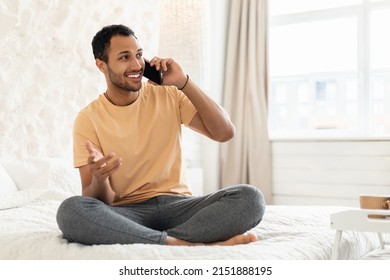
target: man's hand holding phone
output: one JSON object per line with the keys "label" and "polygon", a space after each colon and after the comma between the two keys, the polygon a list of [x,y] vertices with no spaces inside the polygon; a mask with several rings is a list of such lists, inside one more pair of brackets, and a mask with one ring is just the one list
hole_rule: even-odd
{"label": "man's hand holding phone", "polygon": [[[149,64],[152,68],[161,73],[162,73],[163,77],[163,84],[166,85],[173,85],[179,88],[181,88],[187,79],[187,75],[185,75],[182,69],[179,64],[175,62],[172,58],[164,58],[154,57],[154,58],[150,60]],[[146,68],[146,63],[145,65],[145,70]]]}
{"label": "man's hand holding phone", "polygon": [[146,60],[145,61],[144,76],[154,83],[160,85],[163,83],[162,74],[160,70],[157,70],[155,66],[151,66],[150,62]]}

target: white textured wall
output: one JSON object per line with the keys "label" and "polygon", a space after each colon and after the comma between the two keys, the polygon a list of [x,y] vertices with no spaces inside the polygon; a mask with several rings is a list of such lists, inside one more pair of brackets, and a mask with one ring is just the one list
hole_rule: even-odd
{"label": "white textured wall", "polygon": [[105,25],[116,23],[121,23],[133,28],[145,51],[146,56],[154,55],[158,51],[160,11],[160,0],[82,0],[0,0],[0,7],[0,131],[0,157],[14,157],[37,156],[72,158],[72,128],[74,117],[79,110],[97,96],[105,87],[104,78],[95,66],[91,46],[91,41],[95,33]]}

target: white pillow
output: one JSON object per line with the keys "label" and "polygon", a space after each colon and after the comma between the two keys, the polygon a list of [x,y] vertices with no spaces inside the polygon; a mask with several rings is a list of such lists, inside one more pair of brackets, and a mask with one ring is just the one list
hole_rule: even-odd
{"label": "white pillow", "polygon": [[32,188],[39,189],[46,188],[48,187],[50,164],[51,166],[50,160],[45,158],[32,158],[18,159],[10,159],[2,160],[3,165],[11,177],[14,178],[14,182],[17,187],[19,191]]}
{"label": "white pillow", "polygon": [[14,182],[7,172],[4,168],[2,164],[0,162],[0,194],[7,194],[16,192],[18,190]]}

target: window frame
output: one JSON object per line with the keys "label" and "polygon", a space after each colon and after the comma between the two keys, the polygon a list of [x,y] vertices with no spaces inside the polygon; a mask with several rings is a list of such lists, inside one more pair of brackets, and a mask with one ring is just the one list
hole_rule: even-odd
{"label": "window frame", "polygon": [[[314,134],[311,130],[300,131],[298,136],[296,130],[290,131],[286,131],[279,130],[280,134],[269,129],[270,140],[303,140],[307,139],[346,140],[370,140],[374,139],[381,140],[390,140],[390,135],[378,136],[374,136],[370,129],[371,103],[370,105],[371,77],[375,71],[370,68],[370,13],[375,10],[386,9],[390,9],[390,0],[374,1],[366,0],[362,0],[362,3],[348,6],[306,11],[281,15],[269,15],[269,32],[271,32],[271,28],[277,26],[329,20],[351,17],[357,18],[357,60],[358,114],[358,121],[361,125],[358,132],[354,133],[346,133],[341,131],[333,130],[324,132],[318,131]],[[271,79],[271,75],[268,75],[268,91],[270,94]]]}

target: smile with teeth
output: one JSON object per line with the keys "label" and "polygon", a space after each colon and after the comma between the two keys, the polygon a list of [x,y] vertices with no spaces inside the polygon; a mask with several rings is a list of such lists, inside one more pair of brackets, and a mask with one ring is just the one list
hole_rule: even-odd
{"label": "smile with teeth", "polygon": [[133,74],[125,75],[129,78],[140,78],[141,76],[141,74],[139,73],[135,74]]}

